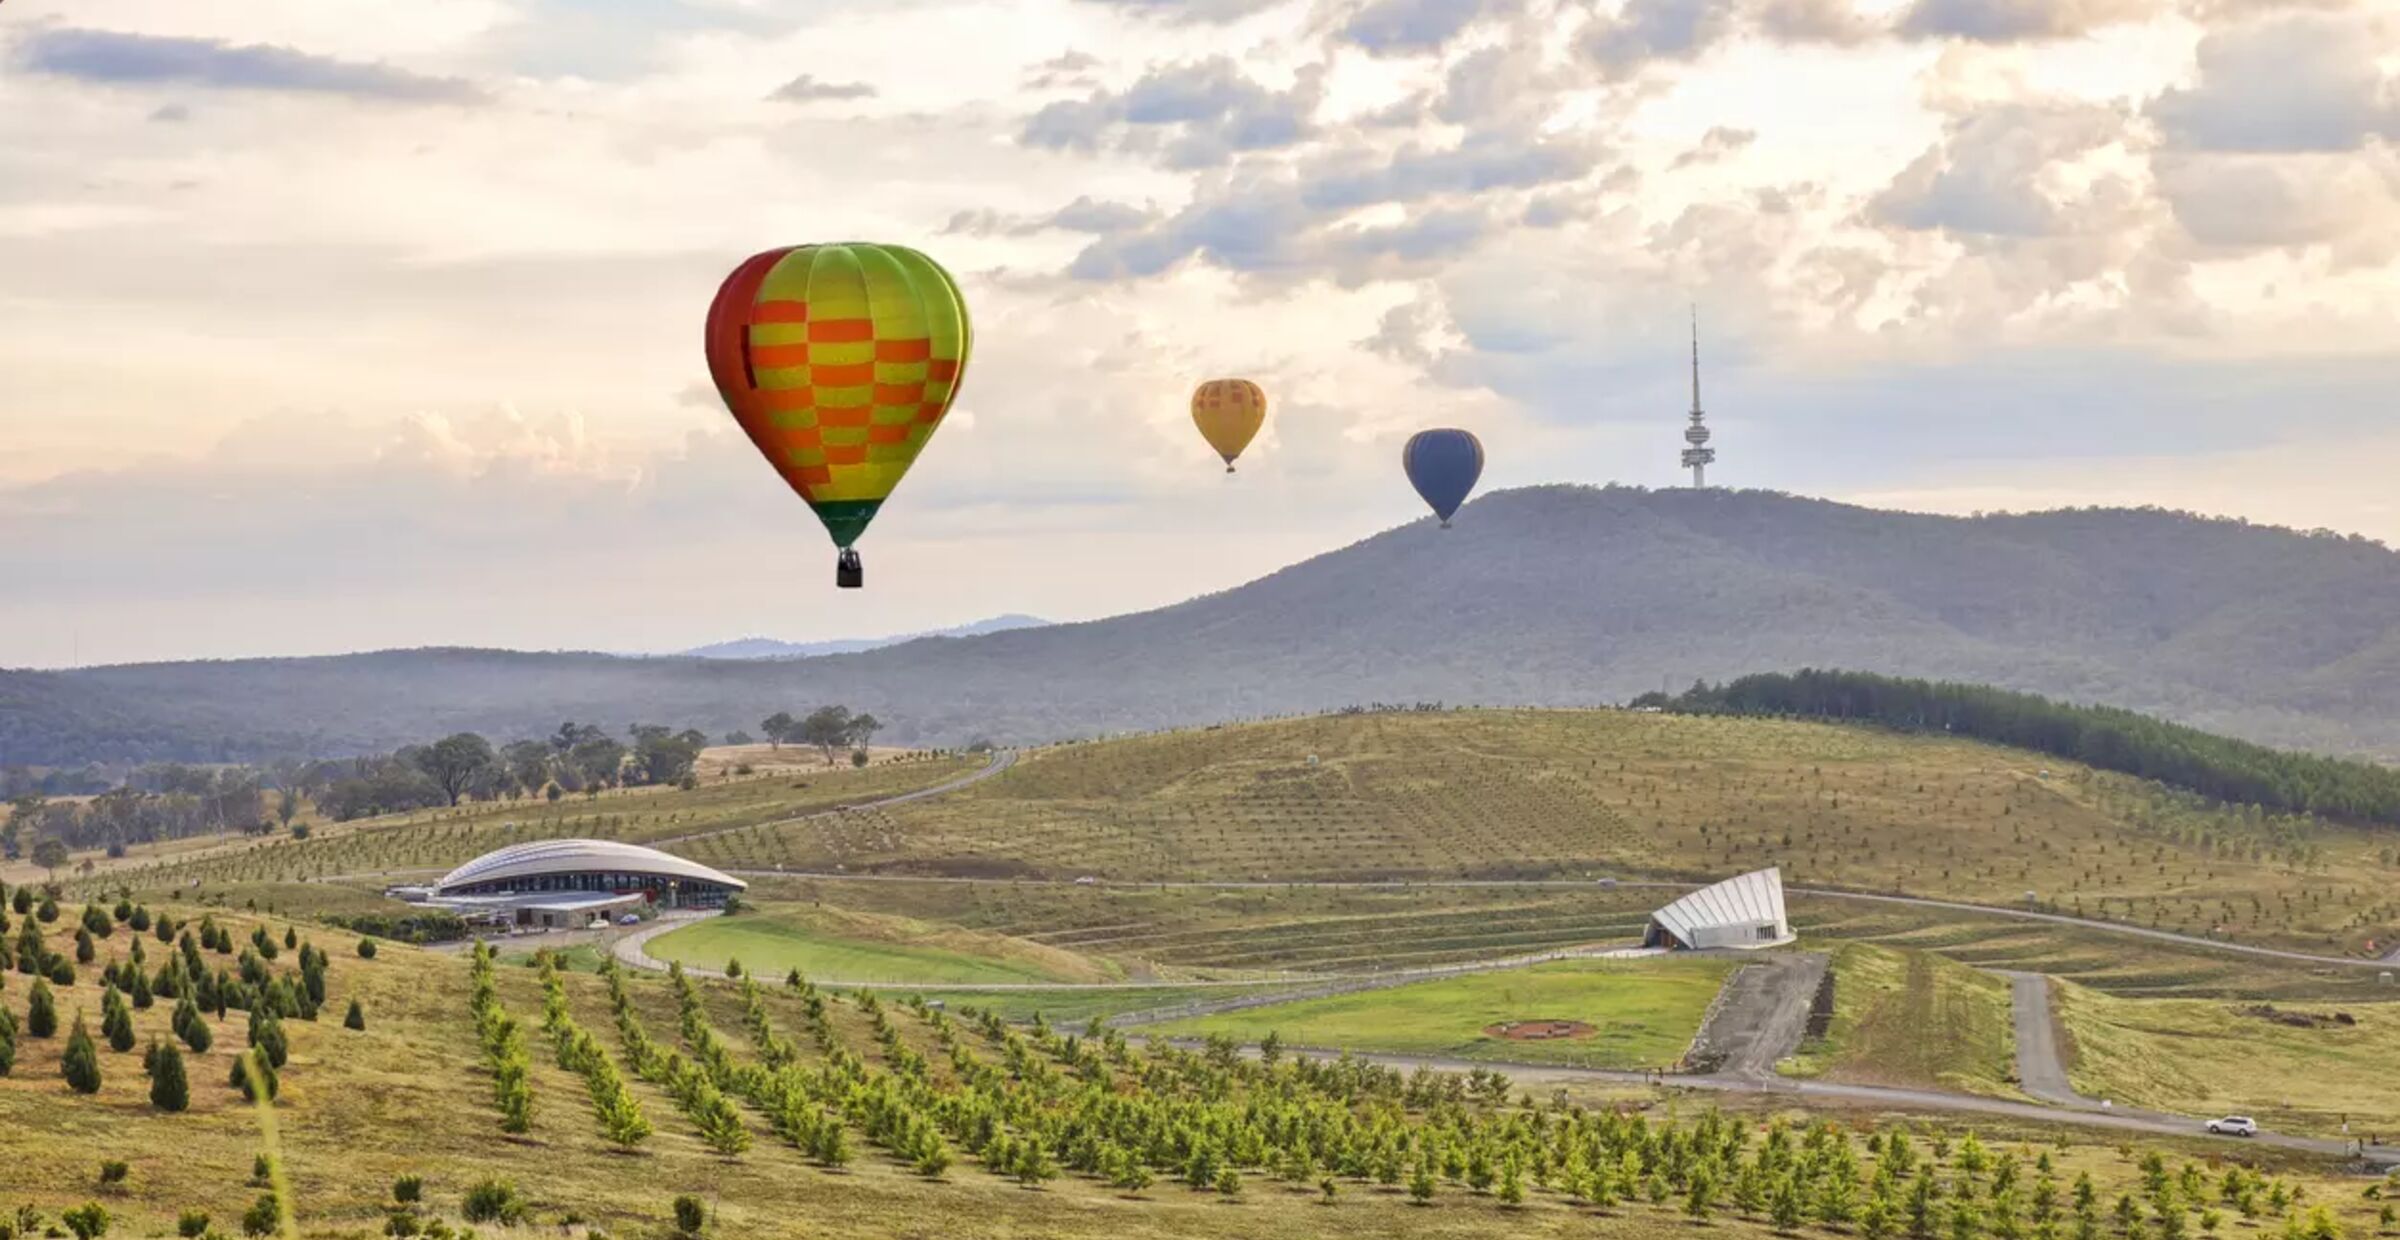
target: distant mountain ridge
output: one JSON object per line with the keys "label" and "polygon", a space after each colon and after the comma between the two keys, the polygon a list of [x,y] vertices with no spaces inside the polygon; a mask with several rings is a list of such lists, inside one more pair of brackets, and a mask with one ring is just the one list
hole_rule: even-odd
{"label": "distant mountain ridge", "polygon": [[861,652],[929,637],[968,637],[1047,625],[1050,621],[1019,613],[1010,613],[948,628],[877,638],[823,640],[811,642],[790,642],[762,637],[748,637],[701,646],[679,652],[682,657],[721,659],[792,659]]}
{"label": "distant mountain ridge", "polygon": [[444,649],[0,674],[0,764],[374,751],[464,728],[501,738],[548,734],[564,719],[752,730],[766,714],[838,701],[887,721],[883,738],[904,743],[1027,742],[1388,701],[1589,706],[1754,672],[1822,667],[1972,682],[2130,708],[2269,744],[2400,757],[2400,556],[2372,541],[2152,510],[2077,510],[1965,518],[1890,512],[1769,492],[1552,486],[1496,492],[1468,506],[1448,531],[1421,519],[1237,587],[1145,613],[808,658],[764,661]]}

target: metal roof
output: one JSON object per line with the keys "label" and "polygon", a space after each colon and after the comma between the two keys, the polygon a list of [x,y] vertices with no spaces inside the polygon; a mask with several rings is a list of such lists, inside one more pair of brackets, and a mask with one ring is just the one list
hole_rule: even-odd
{"label": "metal roof", "polygon": [[619,872],[653,874],[678,879],[714,883],[738,890],[746,889],[747,883],[691,860],[638,845],[591,839],[553,839],[516,844],[488,853],[454,869],[436,884],[436,892],[447,892],[459,886],[525,877],[578,872]]}
{"label": "metal roof", "polygon": [[1652,920],[1688,943],[1700,927],[1772,923],[1780,927],[1786,923],[1785,902],[1778,866],[1733,877],[1684,896],[1655,912]]}

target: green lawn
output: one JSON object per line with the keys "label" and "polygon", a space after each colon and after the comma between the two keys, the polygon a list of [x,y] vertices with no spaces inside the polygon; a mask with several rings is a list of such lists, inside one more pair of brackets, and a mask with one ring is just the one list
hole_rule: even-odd
{"label": "green lawn", "polygon": [[[1254,1043],[1274,1031],[1289,1045],[1617,1068],[1666,1067],[1680,1060],[1734,962],[1715,958],[1681,957],[1625,961],[1562,961],[1524,969],[1472,975],[1261,1007],[1144,1028],[1175,1036],[1227,1035]],[[1484,1028],[1499,1021],[1563,1018],[1590,1023],[1598,1032],[1590,1038],[1512,1042],[1484,1035]]]}
{"label": "green lawn", "polygon": [[[1091,1019],[1167,1007],[1242,992],[1237,988],[1176,986],[1171,984],[1158,986],[994,991],[951,991],[919,987],[897,988],[884,992],[887,997],[919,996],[943,1002],[952,1011],[970,1007],[990,1010],[1011,1021],[1029,1021],[1037,1014],[1056,1026],[1079,1028]],[[1291,983],[1263,983],[1256,989],[1266,992]],[[1149,1030],[1147,1025],[1128,1029],[1137,1040]]]}
{"label": "green lawn", "polygon": [[890,987],[947,983],[1033,983],[1075,980],[1032,960],[983,955],[932,944],[873,940],[835,935],[796,920],[749,914],[715,918],[650,939],[646,949],[654,958],[716,969],[737,958],[747,971],[777,978],[794,969],[811,978]]}

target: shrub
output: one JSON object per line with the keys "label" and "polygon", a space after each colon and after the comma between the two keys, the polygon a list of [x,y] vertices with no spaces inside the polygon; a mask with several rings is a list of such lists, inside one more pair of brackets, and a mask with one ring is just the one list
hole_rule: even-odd
{"label": "shrub", "polygon": [[177,1234],[187,1240],[197,1240],[208,1232],[211,1217],[205,1212],[187,1209],[180,1213],[177,1220]]}
{"label": "shrub", "polygon": [[421,1175],[409,1174],[395,1179],[392,1189],[392,1196],[395,1201],[401,1203],[415,1203],[422,1200],[423,1180]]}
{"label": "shrub", "polygon": [[700,1234],[705,1224],[706,1219],[704,1203],[694,1195],[679,1195],[673,1199],[672,1209],[677,1231],[683,1235],[696,1236]]}
{"label": "shrub", "polygon": [[120,1186],[129,1176],[129,1164],[122,1160],[106,1160],[101,1163],[99,1173],[99,1183],[104,1187]]}
{"label": "shrub", "polygon": [[375,958],[378,949],[374,939],[370,937],[362,937],[359,941],[356,949],[357,955],[363,959],[371,960]]}
{"label": "shrub", "polygon": [[61,1223],[79,1240],[96,1240],[106,1234],[111,1219],[105,1207],[96,1202],[87,1201],[84,1205],[64,1212],[61,1216]]}
{"label": "shrub", "polygon": [[276,1198],[272,1193],[263,1194],[244,1212],[241,1223],[245,1236],[262,1237],[274,1234],[280,1227],[280,1208]]}
{"label": "shrub", "polygon": [[512,1181],[487,1178],[468,1189],[463,1206],[463,1214],[469,1222],[495,1222],[510,1226],[521,1222],[526,1214],[526,1207]]}
{"label": "shrub", "polygon": [[344,1027],[351,1030],[363,1031],[366,1027],[365,1019],[360,1001],[354,997],[350,1001],[343,1023]]}

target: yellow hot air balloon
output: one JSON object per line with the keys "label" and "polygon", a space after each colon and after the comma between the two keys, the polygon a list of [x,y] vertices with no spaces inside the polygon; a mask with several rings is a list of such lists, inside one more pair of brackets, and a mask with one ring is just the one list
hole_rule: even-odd
{"label": "yellow hot air balloon", "polygon": [[1191,403],[1192,417],[1201,434],[1226,463],[1226,473],[1234,472],[1233,462],[1249,444],[1264,423],[1268,399],[1258,384],[1246,379],[1216,379],[1202,383],[1194,392]]}
{"label": "yellow hot air balloon", "polygon": [[936,430],[958,394],[973,335],[964,301],[949,273],[924,254],[902,246],[846,243],[781,248],[752,256],[727,277],[707,314],[705,355],[723,400],[751,441],[818,515],[838,549],[837,586],[862,585],[863,568],[853,546]]}

